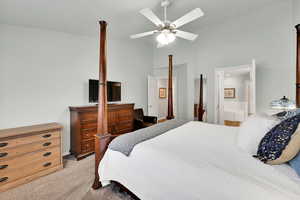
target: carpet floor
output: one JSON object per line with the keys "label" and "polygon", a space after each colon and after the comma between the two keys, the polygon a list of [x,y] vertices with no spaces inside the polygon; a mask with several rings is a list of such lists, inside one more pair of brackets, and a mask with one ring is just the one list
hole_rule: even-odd
{"label": "carpet floor", "polygon": [[127,193],[121,192],[119,186],[112,184],[106,187],[96,190],[90,189],[93,182],[94,174],[94,156],[91,156],[80,161],[77,161],[73,159],[65,159],[64,169],[43,177],[24,185],[15,188],[5,192],[0,193],[0,199],[3,200],[133,200]]}

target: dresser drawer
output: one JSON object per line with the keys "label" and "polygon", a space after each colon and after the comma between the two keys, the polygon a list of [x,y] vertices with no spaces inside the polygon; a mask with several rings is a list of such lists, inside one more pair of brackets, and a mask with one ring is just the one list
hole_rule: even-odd
{"label": "dresser drawer", "polygon": [[26,154],[22,156],[18,156],[13,158],[0,161],[0,178],[2,175],[3,177],[5,173],[12,170],[17,170],[15,169],[21,168],[31,163],[37,162],[38,161],[42,162],[46,161],[50,159],[60,158],[61,153],[60,150],[60,146],[58,146],[56,147],[50,148],[35,152],[29,153]]}
{"label": "dresser drawer", "polygon": [[15,170],[11,170],[6,172],[7,173],[1,173],[0,178],[0,187],[5,184],[24,177],[37,173],[37,172],[45,170],[51,168],[55,166],[60,165],[60,159],[58,158],[54,158],[56,159],[50,159],[46,161],[40,162],[42,161],[35,162],[22,167]]}
{"label": "dresser drawer", "polygon": [[96,128],[97,128],[97,121],[93,122],[95,123],[85,123],[81,124],[81,130],[85,129]]}
{"label": "dresser drawer", "polygon": [[95,128],[82,128],[81,131],[81,135],[83,140],[95,139],[94,138],[94,137],[97,133],[97,127],[93,127]]}
{"label": "dresser drawer", "polygon": [[83,113],[79,113],[79,117],[81,121],[90,120],[97,120],[98,114],[97,112],[81,112]]}
{"label": "dresser drawer", "polygon": [[94,138],[93,140],[83,141],[82,140],[81,147],[81,152],[84,153],[90,152],[94,152]]}
{"label": "dresser drawer", "polygon": [[0,161],[6,159],[21,155],[27,153],[36,151],[44,149],[48,149],[48,148],[56,146],[60,146],[60,138],[54,138],[52,139],[43,141],[25,145],[20,146],[13,148],[0,149]]}
{"label": "dresser drawer", "polygon": [[41,134],[29,136],[21,137],[12,139],[2,140],[0,138],[0,152],[8,148],[17,147],[19,146],[28,144],[37,142],[42,141],[48,140],[54,138],[59,138],[60,136],[60,132],[58,131],[54,131],[56,132],[48,132]]}
{"label": "dresser drawer", "polygon": [[108,124],[111,124],[118,123],[119,119],[118,118],[118,112],[116,111],[111,111],[113,112],[109,112],[108,115]]}

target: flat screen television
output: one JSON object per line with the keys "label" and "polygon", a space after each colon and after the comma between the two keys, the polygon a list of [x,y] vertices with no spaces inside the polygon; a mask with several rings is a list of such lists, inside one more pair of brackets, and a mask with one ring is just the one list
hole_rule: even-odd
{"label": "flat screen television", "polygon": [[[108,81],[107,84],[107,101],[110,102],[114,102],[121,101],[121,83],[119,82]],[[97,80],[90,79],[89,82],[89,101],[90,103],[94,103],[98,102],[99,85],[99,81]]]}

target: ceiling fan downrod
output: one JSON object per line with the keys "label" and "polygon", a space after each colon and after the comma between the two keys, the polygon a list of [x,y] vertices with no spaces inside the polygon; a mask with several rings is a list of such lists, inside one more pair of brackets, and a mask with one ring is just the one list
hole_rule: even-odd
{"label": "ceiling fan downrod", "polygon": [[167,17],[167,9],[171,4],[172,3],[168,0],[163,0],[161,3],[161,5],[164,9],[164,23],[167,23],[168,22]]}

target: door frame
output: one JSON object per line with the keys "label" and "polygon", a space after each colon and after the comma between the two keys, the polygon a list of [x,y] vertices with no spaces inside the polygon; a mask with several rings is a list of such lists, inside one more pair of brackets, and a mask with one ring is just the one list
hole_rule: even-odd
{"label": "door frame", "polygon": [[[251,64],[229,67],[219,67],[215,68],[215,91],[214,118],[214,123],[217,124],[224,124],[224,121],[220,120],[219,109],[219,107],[225,105],[221,102],[224,102],[224,98],[221,97],[224,96],[224,92],[222,92],[220,97],[219,89],[224,87],[224,80],[221,84],[220,81],[220,77],[218,76],[223,76],[223,81],[224,79],[224,75],[228,72],[232,71],[248,69],[250,74],[250,82],[253,84],[249,84],[252,86],[252,99],[250,111],[251,115],[252,114],[256,113],[256,63],[255,59],[253,59]],[[219,99],[222,99],[220,104]]]}

